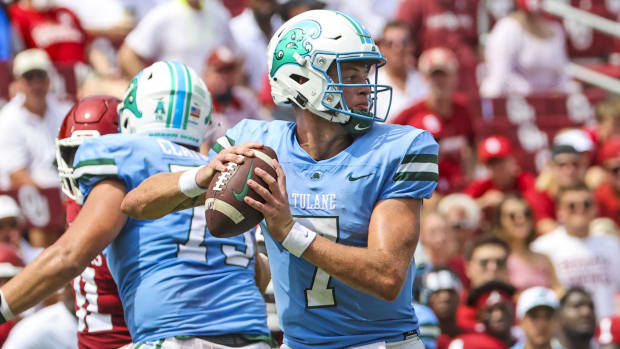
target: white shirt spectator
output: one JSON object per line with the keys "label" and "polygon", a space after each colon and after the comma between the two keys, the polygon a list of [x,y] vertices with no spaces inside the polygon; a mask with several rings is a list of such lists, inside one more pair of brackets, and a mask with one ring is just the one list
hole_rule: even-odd
{"label": "white shirt spectator", "polygon": [[67,308],[63,302],[58,302],[39,311],[17,323],[10,333],[8,338],[2,348],[5,349],[39,349],[43,348],[66,349],[77,349],[77,318]]}
{"label": "white shirt spectator", "polygon": [[21,169],[25,168],[36,183],[42,187],[59,187],[59,180],[54,164],[55,158],[55,141],[59,129],[66,114],[72,105],[56,100],[51,94],[47,96],[47,111],[44,117],[33,114],[24,107],[24,95],[18,94],[0,111],[0,162],[0,168],[4,174],[9,174]]}
{"label": "white shirt spectator", "polygon": [[[250,85],[255,91],[259,91],[262,87],[264,75],[266,74],[267,64],[267,56],[262,53],[267,51],[268,42],[270,38],[266,38],[255,19],[253,12],[250,8],[246,8],[242,13],[235,17],[230,22],[230,28],[234,39],[244,61],[244,73],[248,76]],[[271,26],[274,32],[283,24],[282,19],[275,13],[271,18]]]}
{"label": "white shirt spectator", "polygon": [[224,46],[236,48],[229,27],[230,16],[227,10],[216,0],[204,0],[202,9],[198,12],[185,3],[177,0],[170,0],[149,12],[126,38],[125,43],[141,57],[152,60],[173,60],[187,65],[194,69],[200,75],[205,62],[212,49],[218,46]]}
{"label": "white shirt spectator", "polygon": [[[410,69],[407,74],[405,89],[404,91],[395,86],[384,68],[378,69],[378,84],[388,85],[392,87],[392,98],[388,116],[385,122],[389,122],[399,115],[401,111],[409,107],[427,97],[428,93],[428,86],[423,77],[417,70]],[[384,116],[389,102],[390,97],[388,93],[379,93],[377,103],[377,116]],[[369,81],[374,82],[374,76],[372,76]]]}
{"label": "white shirt spectator", "polygon": [[515,18],[508,16],[498,21],[488,37],[485,50],[487,73],[481,84],[480,91],[482,96],[491,98],[511,94],[525,95],[533,93],[555,91],[567,92],[571,89],[570,80],[565,70],[568,60],[565,45],[565,35],[560,24],[554,22],[550,23],[553,33],[551,37],[544,39],[533,35],[524,29]]}
{"label": "white shirt spectator", "polygon": [[598,319],[614,314],[615,310],[614,296],[620,291],[620,273],[617,269],[620,265],[620,241],[615,237],[608,235],[596,236],[592,235],[583,239],[568,235],[564,227],[559,227],[553,231],[536,239],[531,245],[532,250],[546,255],[551,259],[561,284],[565,287],[578,286],[583,287],[591,293],[595,306]]}

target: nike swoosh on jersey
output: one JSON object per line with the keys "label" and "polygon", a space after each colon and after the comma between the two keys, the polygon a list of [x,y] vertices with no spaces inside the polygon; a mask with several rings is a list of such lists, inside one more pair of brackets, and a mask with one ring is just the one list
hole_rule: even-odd
{"label": "nike swoosh on jersey", "polygon": [[253,160],[252,160],[243,189],[238,193],[233,190],[233,196],[239,201],[243,201],[243,199],[246,195],[248,190],[248,183],[247,181],[251,178],[252,174],[253,166]]}
{"label": "nike swoosh on jersey", "polygon": [[356,181],[360,179],[368,177],[372,175],[372,174],[373,173],[357,177],[353,177],[352,174],[349,174],[348,179],[350,181]]}

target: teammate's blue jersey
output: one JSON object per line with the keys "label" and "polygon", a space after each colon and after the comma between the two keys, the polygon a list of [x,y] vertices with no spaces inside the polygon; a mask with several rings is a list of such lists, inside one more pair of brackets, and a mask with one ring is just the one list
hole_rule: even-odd
{"label": "teammate's blue jersey", "polygon": [[[134,342],[148,341],[177,335],[210,336],[233,333],[262,335],[269,334],[265,304],[254,280],[254,238],[250,232],[232,238],[220,239],[211,236],[206,227],[204,206],[173,213],[156,220],[137,220],[130,218],[114,241],[105,250],[111,274],[116,282],[125,312],[125,319]],[[114,134],[86,140],[78,149],[74,162],[75,173],[79,181],[80,189],[86,198],[96,184],[106,178],[115,178],[124,182],[127,193],[153,174],[182,170],[204,164],[208,160],[198,153],[159,138],[137,135]]]}
{"label": "teammate's blue jersey", "polygon": [[[378,201],[391,198],[427,198],[431,196],[438,180],[437,161],[438,146],[430,134],[412,127],[377,124],[367,133],[355,139],[352,145],[330,159],[319,161],[312,159],[300,146],[295,135],[296,124],[282,121],[267,122],[251,120],[244,120],[228,131],[225,137],[220,138],[213,147],[211,155],[230,145],[253,141],[258,141],[274,149],[287,177],[287,189],[291,210],[297,221],[325,237],[342,244],[363,247],[367,246],[369,222],[373,208]],[[388,302],[352,288],[333,278],[304,259],[295,257],[265,233],[278,313],[285,337],[285,343],[293,348],[340,348],[380,341],[402,341],[406,334],[418,329],[417,319],[411,301],[414,262],[411,264],[405,284],[396,301]]]}

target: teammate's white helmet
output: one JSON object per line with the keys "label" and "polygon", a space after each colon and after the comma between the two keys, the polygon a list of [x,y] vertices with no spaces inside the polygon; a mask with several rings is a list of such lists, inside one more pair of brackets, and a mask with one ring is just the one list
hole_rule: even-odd
{"label": "teammate's white helmet", "polygon": [[119,128],[121,133],[135,133],[164,138],[176,143],[197,147],[201,145],[204,137],[211,124],[212,101],[205,84],[199,76],[189,67],[181,63],[169,61],[164,61],[155,63],[139,72],[133,79],[118,110],[119,118]]}
{"label": "teammate's white helmet", "polygon": [[[360,133],[368,130],[374,121],[384,121],[390,108],[382,106],[380,110],[387,110],[385,115],[376,115],[377,107],[375,102],[379,92],[390,93],[389,99],[391,103],[391,87],[377,84],[376,73],[374,83],[358,84],[346,84],[341,81],[340,64],[347,61],[364,61],[376,69],[384,65],[386,61],[366,29],[354,18],[342,12],[326,10],[312,10],[293,17],[280,27],[270,41],[267,53],[268,67],[272,97],[277,105],[293,103],[318,115],[332,122],[343,124],[353,133]],[[370,88],[368,111],[351,110],[344,101],[342,89],[345,86],[366,86]],[[335,62],[339,81],[332,80],[326,72]]]}

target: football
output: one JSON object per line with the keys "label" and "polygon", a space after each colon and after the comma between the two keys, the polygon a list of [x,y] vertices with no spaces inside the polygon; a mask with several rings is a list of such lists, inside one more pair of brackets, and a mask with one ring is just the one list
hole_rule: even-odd
{"label": "football", "polygon": [[264,202],[260,195],[248,187],[247,180],[252,179],[267,189],[266,183],[253,172],[256,167],[261,168],[276,179],[277,175],[271,161],[277,158],[275,151],[269,147],[264,147],[260,149],[253,149],[255,157],[246,157],[243,163],[239,165],[231,162],[227,164],[227,170],[223,172],[218,172],[212,180],[206,193],[205,212],[208,228],[211,234],[216,237],[229,237],[241,234],[256,226],[263,218],[262,214],[244,202],[244,197],[249,196],[259,201]]}

